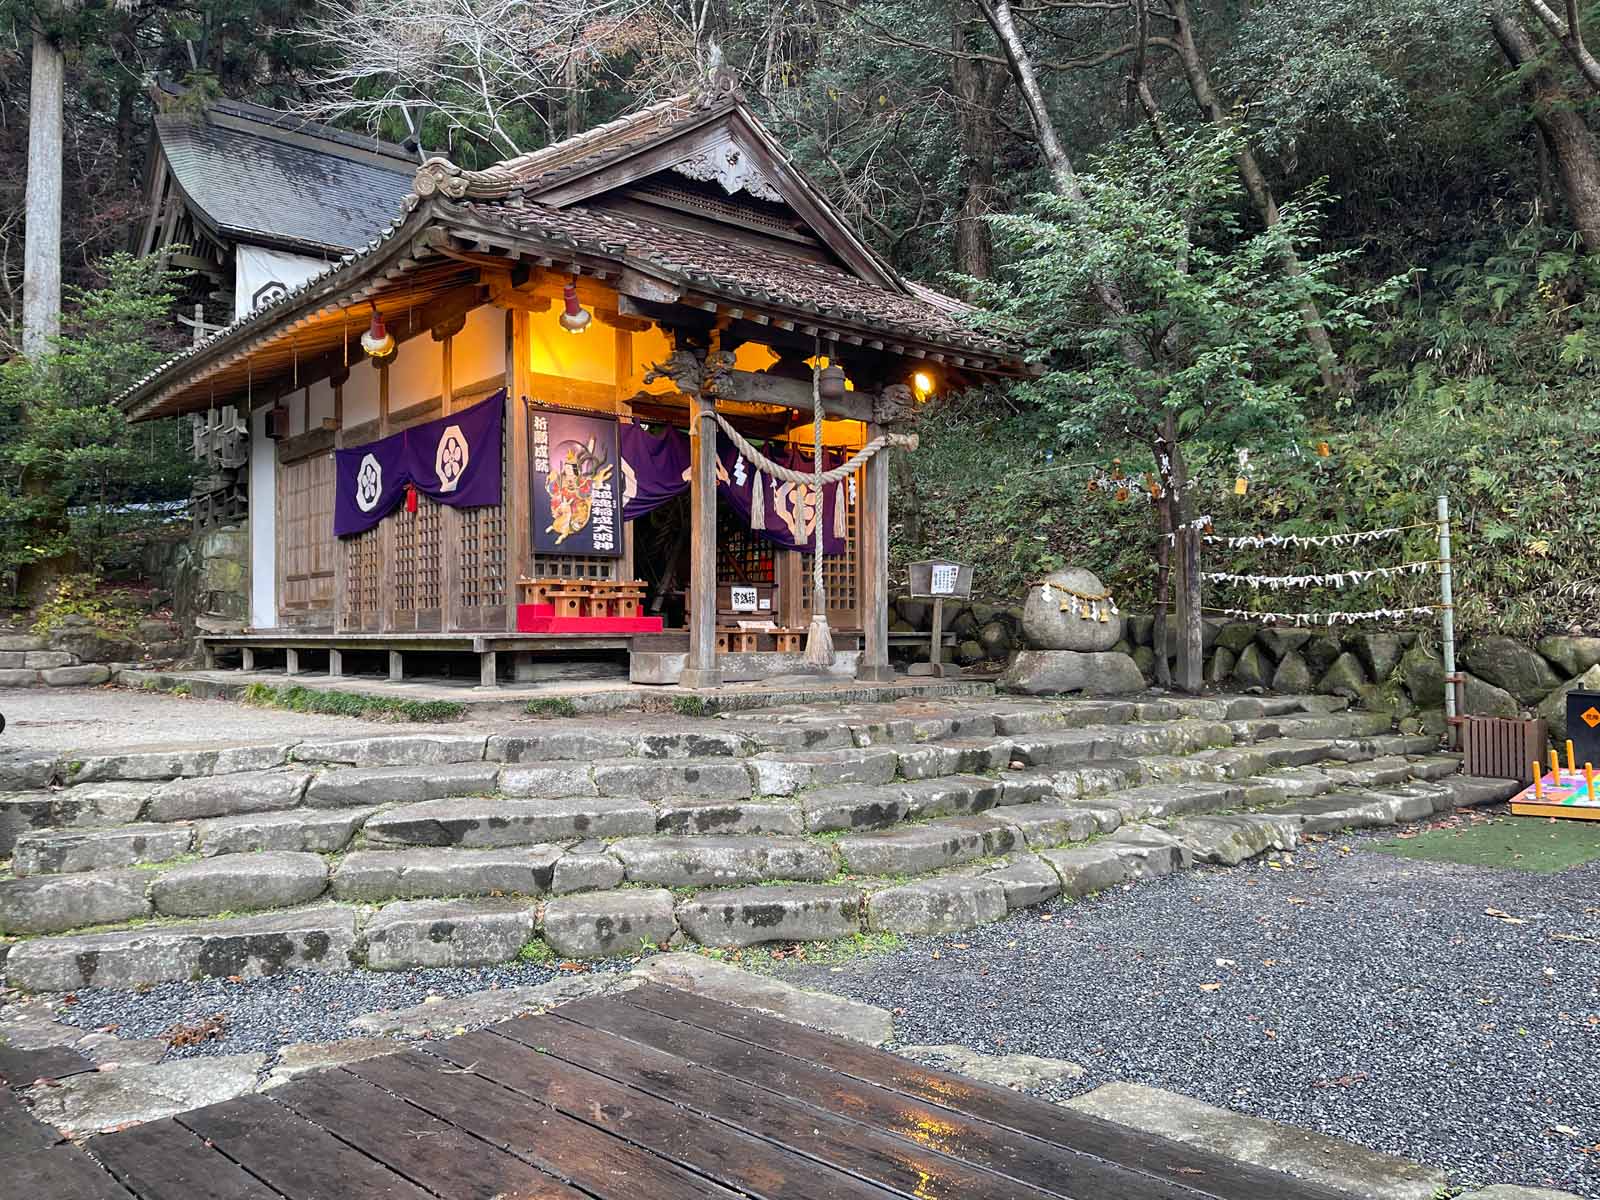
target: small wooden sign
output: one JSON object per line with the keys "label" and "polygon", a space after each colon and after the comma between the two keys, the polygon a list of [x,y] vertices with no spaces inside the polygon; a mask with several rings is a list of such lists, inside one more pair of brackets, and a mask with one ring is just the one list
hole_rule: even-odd
{"label": "small wooden sign", "polygon": [[912,597],[941,599],[970,597],[973,572],[972,566],[947,560],[926,560],[912,563],[908,565],[910,592]]}

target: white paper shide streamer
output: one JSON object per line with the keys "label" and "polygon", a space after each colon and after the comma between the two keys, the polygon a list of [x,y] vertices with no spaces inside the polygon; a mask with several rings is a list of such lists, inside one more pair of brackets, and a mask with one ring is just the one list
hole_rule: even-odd
{"label": "white paper shide streamer", "polygon": [[1313,574],[1275,576],[1208,572],[1203,575],[1205,581],[1246,586],[1254,589],[1278,590],[1311,587],[1341,589],[1362,584],[1376,578],[1421,573],[1438,564],[1427,561],[1419,561],[1389,567],[1346,570]]}

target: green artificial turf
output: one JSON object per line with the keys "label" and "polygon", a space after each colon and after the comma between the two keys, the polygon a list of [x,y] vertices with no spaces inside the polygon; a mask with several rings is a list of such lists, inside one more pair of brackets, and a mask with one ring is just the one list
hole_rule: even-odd
{"label": "green artificial turf", "polygon": [[1600,858],[1600,821],[1505,816],[1456,827],[1431,829],[1412,838],[1384,840],[1373,845],[1377,851],[1419,860],[1514,869],[1538,873],[1554,873]]}

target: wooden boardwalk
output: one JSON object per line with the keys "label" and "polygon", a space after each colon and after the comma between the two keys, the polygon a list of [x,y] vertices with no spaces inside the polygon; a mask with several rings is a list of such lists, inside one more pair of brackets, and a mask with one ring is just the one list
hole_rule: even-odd
{"label": "wooden boardwalk", "polygon": [[[34,1120],[9,1089],[0,1090],[0,1195],[21,1200],[625,1200],[755,1197],[788,1200],[953,1200],[1334,1200],[1343,1193],[1235,1162],[745,1010],[654,985],[297,1079],[280,1088],[73,1144]],[[13,1085],[85,1067],[75,1055],[0,1056]]]}

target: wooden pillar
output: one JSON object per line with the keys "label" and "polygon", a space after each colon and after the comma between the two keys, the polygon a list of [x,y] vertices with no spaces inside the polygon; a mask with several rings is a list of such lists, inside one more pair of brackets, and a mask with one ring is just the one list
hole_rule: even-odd
{"label": "wooden pillar", "polygon": [[390,649],[388,653],[388,678],[392,681],[400,681],[404,678],[403,667],[403,656],[401,651]]}
{"label": "wooden pillar", "polygon": [[506,324],[505,402],[506,440],[508,459],[506,466],[507,493],[505,501],[506,534],[507,538],[505,592],[506,629],[513,633],[516,629],[517,580],[531,575],[533,568],[531,494],[528,418],[524,400],[531,390],[529,378],[530,372],[531,339],[529,313],[509,309]]}
{"label": "wooden pillar", "polygon": [[292,646],[285,649],[285,674],[292,677],[301,674],[300,659],[300,651]]}
{"label": "wooden pillar", "polygon": [[255,652],[253,648],[249,646],[241,647],[241,670],[247,672],[252,672],[255,668]]}
{"label": "wooden pillar", "polygon": [[720,687],[722,680],[716,657],[715,637],[716,613],[716,467],[714,399],[692,396],[691,427],[691,544],[689,652],[679,685],[692,688]]}
{"label": "wooden pillar", "polygon": [[328,676],[335,679],[343,677],[342,650],[335,648],[330,648],[328,652],[329,656]]}
{"label": "wooden pillar", "polygon": [[[394,630],[395,590],[395,577],[394,520],[385,517],[378,525],[382,571],[379,581],[378,593],[379,617],[378,628],[383,631]],[[389,364],[392,358],[377,365],[379,374],[379,438],[387,436],[392,432],[390,413]]]}
{"label": "wooden pillar", "polygon": [[497,668],[497,653],[493,650],[480,652],[480,688],[493,689],[498,687]]}
{"label": "wooden pillar", "polygon": [[[859,525],[857,553],[859,577],[860,618],[863,631],[863,648],[855,678],[862,681],[883,683],[892,682],[895,676],[888,657],[888,477],[890,448],[884,447],[867,463],[857,513]],[[882,427],[868,422],[866,429],[868,441],[883,434]]]}
{"label": "wooden pillar", "polygon": [[[453,506],[440,505],[440,629],[447,632],[457,629],[460,623],[457,613],[460,593],[460,559],[459,550],[463,537],[464,513]],[[450,415],[454,409],[453,337],[460,325],[435,328],[431,333],[432,339],[440,344],[441,368],[441,415]]]}

